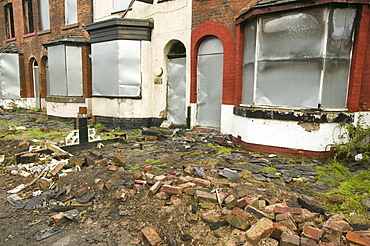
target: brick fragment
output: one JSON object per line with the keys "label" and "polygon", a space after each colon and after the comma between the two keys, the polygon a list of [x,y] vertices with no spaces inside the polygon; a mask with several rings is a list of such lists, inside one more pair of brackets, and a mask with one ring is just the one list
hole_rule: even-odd
{"label": "brick fragment", "polygon": [[197,178],[195,178],[194,177],[193,182],[199,185],[206,186],[204,187],[209,187],[211,186],[211,182],[208,180],[201,179]]}
{"label": "brick fragment", "polygon": [[163,184],[161,181],[158,181],[149,189],[148,194],[147,196],[152,197],[156,194]]}
{"label": "brick fragment", "polygon": [[248,205],[245,209],[248,213],[252,214],[256,219],[260,219],[265,217],[267,218],[271,217],[270,216],[263,212],[255,208],[250,205]]}
{"label": "brick fragment", "polygon": [[301,244],[299,245],[304,246],[317,246],[318,244],[316,241],[310,238],[301,237]]}
{"label": "brick fragment", "polygon": [[274,213],[283,213],[298,214],[302,214],[302,208],[292,207],[284,207],[276,206],[274,209]]}
{"label": "brick fragment", "polygon": [[277,214],[276,217],[276,221],[282,225],[283,225],[290,229],[290,230],[297,231],[297,226],[293,219],[293,218],[290,213],[285,213],[283,214]]}
{"label": "brick fragment", "polygon": [[226,216],[226,221],[231,225],[239,229],[244,230],[245,230],[250,226],[250,222],[237,216],[233,214],[230,214]]}
{"label": "brick fragment", "polygon": [[319,241],[323,234],[323,231],[320,229],[308,226],[304,226],[302,231],[302,235],[308,238],[310,238],[316,241],[317,242]]}
{"label": "brick fragment", "polygon": [[178,186],[184,189],[194,187],[196,186],[196,184],[192,182],[189,182],[181,184]]}
{"label": "brick fragment", "polygon": [[198,222],[199,218],[197,214],[188,213],[186,219],[190,224],[194,224]]}
{"label": "brick fragment", "polygon": [[203,191],[199,190],[196,190],[195,192],[195,196],[196,200],[199,200],[208,202],[217,203],[217,199],[216,194]]}
{"label": "brick fragment", "polygon": [[182,188],[180,187],[172,186],[168,185],[164,185],[161,187],[161,191],[169,194],[181,194],[182,192]]}
{"label": "brick fragment", "polygon": [[73,156],[69,158],[69,164],[76,166],[79,166],[81,169],[85,163],[85,157],[81,156]]}
{"label": "brick fragment", "polygon": [[117,171],[117,168],[119,167],[112,165],[108,165],[107,168],[109,171]]}
{"label": "brick fragment", "polygon": [[118,154],[112,159],[111,164],[112,165],[118,166],[120,167],[124,167],[127,161],[127,159],[122,155]]}
{"label": "brick fragment", "polygon": [[155,229],[153,227],[147,226],[149,227],[144,227],[141,231],[150,244],[150,245],[155,246],[159,245],[162,241],[162,240],[159,236]]}
{"label": "brick fragment", "polygon": [[156,182],[159,181],[163,181],[167,178],[166,177],[165,175],[158,175],[160,176],[156,176],[152,179]]}
{"label": "brick fragment", "polygon": [[54,177],[64,166],[64,162],[60,162],[59,164],[58,162],[58,166],[57,164],[51,172],[50,172]]}
{"label": "brick fragment", "polygon": [[250,201],[248,197],[244,197],[242,198],[237,201],[237,205],[236,206],[240,208],[243,208],[250,204]]}
{"label": "brick fragment", "polygon": [[295,235],[291,235],[286,233],[282,233],[280,242],[280,246],[300,246],[300,241],[301,241],[299,236]]}
{"label": "brick fragment", "polygon": [[178,182],[184,183],[191,182],[195,179],[194,178],[190,176],[187,176],[183,177],[185,176],[181,176],[178,178]]}
{"label": "brick fragment", "polygon": [[292,235],[296,235],[298,234],[287,227],[277,222],[274,222],[274,229],[271,235],[271,237],[279,241],[281,240],[281,237],[282,233],[286,233]]}
{"label": "brick fragment", "polygon": [[94,162],[94,166],[107,166],[109,162],[107,158],[102,158],[104,159],[95,160]]}
{"label": "brick fragment", "polygon": [[317,214],[315,213],[313,213],[307,209],[302,209],[302,213],[304,221],[308,222],[313,221],[314,221],[314,220],[317,216]]}
{"label": "brick fragment", "polygon": [[120,177],[118,174],[117,176],[116,176],[105,183],[105,187],[108,189],[111,189],[112,188],[114,183],[121,178]]}
{"label": "brick fragment", "polygon": [[231,212],[233,214],[239,217],[240,218],[251,221],[254,220],[254,217],[249,213],[239,208],[235,207]]}
{"label": "brick fragment", "polygon": [[61,212],[59,213],[54,215],[50,218],[52,219],[54,224],[59,225],[64,223],[68,221],[69,220],[65,217],[63,212]]}
{"label": "brick fragment", "polygon": [[246,231],[246,236],[248,241],[253,244],[256,245],[262,240],[267,238],[270,236],[274,229],[273,221],[268,218],[261,218],[258,222],[253,225],[250,229]]}
{"label": "brick fragment", "polygon": [[357,232],[349,231],[348,231],[346,235],[346,239],[350,242],[355,243],[359,245],[367,246],[370,245],[370,236],[368,235],[362,235]]}
{"label": "brick fragment", "polygon": [[237,200],[235,196],[234,195],[230,195],[226,197],[224,201],[224,202],[229,209],[230,209],[236,206],[237,204]]}

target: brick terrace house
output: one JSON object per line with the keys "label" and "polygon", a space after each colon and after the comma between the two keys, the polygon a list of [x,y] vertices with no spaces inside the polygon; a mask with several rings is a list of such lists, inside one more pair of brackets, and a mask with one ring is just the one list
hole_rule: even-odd
{"label": "brick terrace house", "polygon": [[189,100],[190,82],[189,74],[190,66],[191,0],[176,0],[172,1],[164,0],[145,1],[115,0],[111,1],[101,0],[94,0],[94,22],[86,26],[91,38],[92,58],[92,102],[93,116],[96,122],[112,128],[120,127],[121,129],[157,126],[166,118],[178,124],[185,124],[188,117],[187,110]]}
{"label": "brick terrace house", "polygon": [[0,10],[0,26],[1,43],[0,54],[0,105],[7,107],[18,107],[46,109],[47,114],[60,117],[76,117],[80,109],[85,113],[91,112],[91,68],[89,56],[90,50],[89,35],[83,28],[85,23],[91,22],[92,11],[90,1],[86,0],[79,1],[75,0],[41,0],[37,1],[25,0],[1,0],[2,6]]}
{"label": "brick terrace house", "polygon": [[[338,139],[340,122],[356,121],[361,114],[365,114],[364,119],[369,122],[367,113],[360,110],[370,101],[370,32],[370,8],[369,1],[332,1],[328,0],[310,1],[275,1],[268,0],[247,2],[229,1],[193,1],[191,49],[191,102],[198,109],[196,125],[220,126],[222,132],[232,134],[236,140],[249,149],[261,151],[311,156],[321,155],[328,151]],[[203,99],[211,96],[215,98],[209,100]]]}

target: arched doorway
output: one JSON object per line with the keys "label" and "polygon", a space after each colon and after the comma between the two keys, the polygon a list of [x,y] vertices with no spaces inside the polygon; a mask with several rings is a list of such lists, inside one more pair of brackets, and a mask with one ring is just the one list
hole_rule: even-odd
{"label": "arched doorway", "polygon": [[197,124],[201,126],[216,127],[220,127],[221,123],[221,114],[223,71],[223,46],[221,41],[216,36],[209,36],[200,45],[198,53],[198,67],[197,72],[198,80],[198,96],[197,105],[198,109],[197,120]]}
{"label": "arched doorway", "polygon": [[168,74],[167,113],[167,119],[171,121],[175,124],[182,125],[186,124],[186,49],[182,42],[178,41],[171,45],[171,47],[167,55],[168,59]]}
{"label": "arched doorway", "polygon": [[35,107],[35,108],[40,109],[41,107],[40,87],[39,78],[39,71],[38,62],[35,60],[37,59],[33,59],[32,64],[32,78],[34,86]]}

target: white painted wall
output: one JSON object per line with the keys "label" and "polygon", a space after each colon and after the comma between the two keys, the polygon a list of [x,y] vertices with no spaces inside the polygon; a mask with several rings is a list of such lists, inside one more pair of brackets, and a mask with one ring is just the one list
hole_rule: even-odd
{"label": "white painted wall", "polygon": [[86,116],[91,116],[91,105],[92,101],[91,98],[85,98],[85,103],[62,103],[50,102],[46,102],[46,107],[47,115],[65,118],[76,118],[78,115],[79,111],[79,107],[87,107],[88,111]]}
{"label": "white painted wall", "polygon": [[271,146],[312,151],[329,151],[329,147],[333,146],[334,143],[339,141],[338,136],[342,133],[338,123],[323,123],[319,124],[320,129],[309,132],[307,131],[301,126],[297,124],[300,122],[294,121],[270,120],[249,118],[238,116],[234,116],[234,124],[232,134],[235,137],[241,136],[241,140],[247,143],[257,144]]}
{"label": "white painted wall", "polygon": [[[167,53],[169,49],[169,43],[175,40],[181,41],[185,45],[187,52],[186,66],[187,78],[187,102],[189,102],[190,88],[190,47],[191,25],[191,0],[179,0],[160,3],[156,1],[152,4],[148,4],[140,2],[135,2],[132,8],[125,18],[146,19],[153,19],[154,23],[154,28],[152,31],[152,41],[142,41],[141,56],[142,88],[142,99],[102,98],[92,98],[92,105],[93,115],[111,117],[128,118],[165,117],[167,104]],[[95,22],[118,17],[121,13],[112,15],[113,1],[107,0],[94,0],[94,20]],[[156,77],[153,70],[157,67],[162,67],[164,71],[162,78],[162,84],[155,84],[154,82]]]}
{"label": "white painted wall", "polygon": [[34,109],[36,106],[36,102],[35,98],[22,98],[20,99],[0,99],[0,106],[6,109],[12,109],[18,107],[28,109]]}

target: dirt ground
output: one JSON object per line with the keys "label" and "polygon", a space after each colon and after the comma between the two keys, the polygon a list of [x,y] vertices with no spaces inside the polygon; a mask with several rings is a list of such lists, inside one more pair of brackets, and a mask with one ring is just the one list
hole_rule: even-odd
{"label": "dirt ground", "polygon": [[[298,196],[312,197],[314,191],[329,188],[316,186],[312,172],[303,180],[295,182],[293,178],[295,169],[291,168],[290,176],[277,177],[272,174],[270,178],[253,176],[250,166],[281,167],[302,166],[302,170],[318,165],[325,165],[325,160],[299,160],[246,151],[228,141],[228,137],[215,132],[193,131],[173,135],[162,135],[159,140],[145,140],[136,136],[128,136],[127,139],[108,144],[101,148],[96,147],[71,152],[72,155],[81,157],[98,153],[109,162],[117,155],[124,156],[127,161],[124,166],[111,170],[105,165],[84,165],[80,171],[69,173],[64,177],[54,178],[55,184],[50,188],[41,189],[44,194],[51,193],[44,197],[31,209],[16,209],[6,198],[10,195],[6,192],[21,184],[26,184],[33,180],[35,176],[25,177],[10,174],[9,165],[14,163],[14,155],[26,151],[30,147],[20,140],[0,139],[0,155],[5,157],[0,175],[0,245],[129,245],[150,245],[141,230],[149,226],[155,228],[164,245],[243,245],[246,240],[242,231],[231,226],[226,226],[216,230],[211,230],[209,221],[203,217],[196,222],[189,220],[189,215],[196,210],[200,213],[210,207],[221,214],[225,213],[225,206],[221,207],[198,202],[194,195],[196,188],[210,192],[218,187],[220,193],[232,194],[237,198],[247,197],[251,199],[268,201],[276,198],[295,203]],[[180,177],[204,178],[202,174],[193,169],[204,171],[205,178],[212,181],[212,187],[189,188],[185,193],[169,195],[161,192],[152,198],[147,195],[150,188],[155,183],[153,177],[166,175],[166,183],[178,186]],[[55,128],[62,129],[72,125],[72,122],[63,122],[51,120],[41,113],[19,112],[4,112],[0,113],[0,121],[17,122],[23,126],[37,128]],[[66,208],[72,209],[76,208],[79,212],[78,216],[59,225],[51,217]],[[34,199],[31,193],[39,190],[35,183],[18,193],[24,202]],[[236,171],[241,176],[235,180],[220,176],[219,171],[226,168]],[[71,202],[86,197],[86,192],[94,194],[89,202],[71,206]],[[42,237],[47,231],[56,233],[44,239]],[[65,188],[68,191],[56,197],[57,192]],[[40,141],[56,141],[52,137]],[[28,137],[23,138],[32,144],[32,139]],[[2,133],[6,130],[0,126]],[[210,218],[211,221],[220,219]]]}

